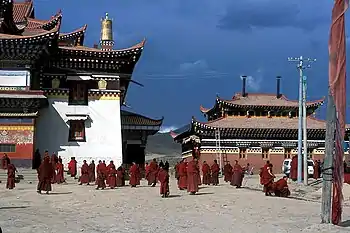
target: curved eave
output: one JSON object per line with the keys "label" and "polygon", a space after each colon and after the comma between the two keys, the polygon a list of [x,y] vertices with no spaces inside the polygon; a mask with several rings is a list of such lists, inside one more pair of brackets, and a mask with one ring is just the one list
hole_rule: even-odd
{"label": "curved eave", "polygon": [[[224,104],[226,106],[234,108],[246,108],[250,107],[269,108],[276,108],[294,109],[298,109],[298,106],[290,106],[280,105],[282,106],[274,105],[251,105],[245,104],[247,105],[236,104],[230,100],[217,99],[218,103]],[[306,107],[309,108],[317,108],[322,105],[323,105],[324,101],[324,97],[323,99],[312,101],[307,101],[306,103]],[[295,101],[291,101],[289,102],[293,102]],[[209,112],[211,109],[208,110],[208,111]]]}
{"label": "curved eave", "polygon": [[101,55],[106,56],[104,55],[115,57],[120,57],[134,55],[135,57],[135,61],[140,56],[144,47],[146,41],[144,38],[144,40],[137,44],[131,47],[125,49],[105,51],[100,49],[87,47],[83,46],[67,47],[69,46],[60,46],[60,50],[65,53],[78,55],[79,56],[87,56],[85,55],[94,56],[99,56]]}
{"label": "curved eave", "polygon": [[28,24],[28,29],[38,29],[51,30],[57,26],[57,24],[61,23],[62,17],[62,11],[60,10],[59,9],[58,13],[51,17],[51,19],[47,20],[40,20],[31,18],[27,18]]}
{"label": "curved eave", "polygon": [[86,24],[80,28],[77,29],[69,33],[61,33],[58,38],[59,42],[63,42],[65,41],[72,40],[72,39],[77,41],[78,39],[81,46],[83,43],[85,33],[87,28],[87,24]]}
{"label": "curved eave", "polygon": [[26,20],[25,19],[20,21],[21,22],[16,23],[14,17],[14,6],[12,1],[6,0],[2,0],[0,8],[1,8],[0,15],[0,31],[10,34],[21,34],[24,30],[24,29],[27,24]]}
{"label": "curved eave", "polygon": [[[49,31],[43,31],[45,32],[40,31],[40,33],[26,36],[18,35],[0,34],[0,42],[0,46],[6,46],[6,44],[10,42],[17,43],[27,43],[32,41],[41,40],[45,38],[49,39],[53,39],[58,35],[59,31],[60,24],[57,24],[55,28]],[[1,45],[3,43],[5,43],[5,45]]]}
{"label": "curved eave", "polygon": [[211,109],[203,107],[204,106],[200,105],[200,111],[204,114],[208,113]]}

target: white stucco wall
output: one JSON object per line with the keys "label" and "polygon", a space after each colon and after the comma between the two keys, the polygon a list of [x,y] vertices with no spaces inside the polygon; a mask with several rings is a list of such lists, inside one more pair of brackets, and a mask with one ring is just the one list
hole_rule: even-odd
{"label": "white stucco wall", "polygon": [[[96,164],[98,160],[105,160],[107,164],[112,159],[117,166],[122,165],[122,144],[121,127],[120,104],[120,100],[89,100],[88,106],[68,106],[68,98],[64,99],[55,97],[48,97],[49,107],[41,110],[36,123],[36,139],[35,146],[40,149],[42,154],[47,149],[51,155],[54,151],[57,155],[62,157],[63,162],[66,168],[71,157],[75,157],[78,162],[78,167],[80,167],[84,159],[89,162],[94,159]],[[68,142],[69,127],[68,122],[67,113],[81,114],[88,113],[89,117],[85,124],[86,128],[85,132],[86,136],[86,142]]]}

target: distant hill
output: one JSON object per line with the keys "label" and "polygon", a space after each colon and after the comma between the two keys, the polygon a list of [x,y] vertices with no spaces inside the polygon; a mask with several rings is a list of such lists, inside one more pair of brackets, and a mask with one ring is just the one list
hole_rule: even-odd
{"label": "distant hill", "polygon": [[148,161],[154,158],[156,158],[159,160],[167,161],[171,164],[175,163],[181,159],[181,144],[175,143],[173,139],[170,135],[169,133],[158,133],[156,134],[148,137],[147,145],[146,150],[146,160]]}

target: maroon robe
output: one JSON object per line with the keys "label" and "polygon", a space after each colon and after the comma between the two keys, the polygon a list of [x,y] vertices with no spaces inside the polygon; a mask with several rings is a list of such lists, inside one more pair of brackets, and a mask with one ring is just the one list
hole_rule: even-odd
{"label": "maroon robe", "polygon": [[6,188],[9,189],[13,189],[15,186],[15,175],[16,169],[14,165],[10,163],[11,164],[7,164],[7,181]]}
{"label": "maroon robe", "polygon": [[89,167],[87,163],[84,163],[81,168],[81,172],[80,183],[83,184],[89,184]]}
{"label": "maroon robe", "polygon": [[170,178],[168,173],[165,169],[161,168],[160,169],[158,175],[158,179],[160,183],[160,195],[161,193],[162,197],[166,197],[169,196],[169,191],[170,193],[169,186],[169,178]]}
{"label": "maroon robe", "polygon": [[138,168],[136,164],[134,164],[130,167],[129,171],[130,177],[129,183],[132,187],[136,187],[136,184],[137,186],[139,182],[138,177],[139,176],[138,173]]}
{"label": "maroon robe", "polygon": [[149,170],[148,181],[148,185],[150,185],[155,186],[157,182],[158,165],[155,161],[152,161],[149,165]]}
{"label": "maroon robe", "polygon": [[179,167],[179,175],[178,188],[181,190],[183,190],[187,188],[187,164],[184,162],[180,162]]}
{"label": "maroon robe", "polygon": [[109,169],[109,173],[108,171],[109,177],[109,187],[112,189],[116,187],[117,185],[117,176],[116,178],[117,171],[114,164],[110,164]]}
{"label": "maroon robe", "polygon": [[52,184],[56,183],[56,177],[57,173],[56,175],[57,169],[56,171],[57,165],[56,167],[58,160],[58,158],[56,154],[52,154],[51,157],[51,161],[50,161],[53,167],[54,172],[53,174],[52,181],[51,179]]}
{"label": "maroon robe", "polygon": [[235,164],[233,168],[233,173],[231,181],[230,185],[231,184],[233,186],[237,186],[235,187],[240,188],[242,186],[243,176],[244,178],[244,173],[243,169],[239,164]]}
{"label": "maroon robe", "polygon": [[287,182],[284,178],[282,178],[275,182],[273,186],[273,190],[276,196],[283,197],[287,197],[291,194],[290,193]]}
{"label": "maroon robe", "polygon": [[123,169],[119,168],[118,167],[117,174],[117,181],[116,183],[117,187],[121,187],[124,186],[124,174]]}
{"label": "maroon robe", "polygon": [[199,191],[198,176],[200,176],[199,168],[198,163],[196,160],[191,160],[187,165],[187,191],[191,193],[192,194],[194,194]]}
{"label": "maroon robe", "polygon": [[105,181],[106,170],[105,172],[106,167],[103,163],[99,163],[97,166],[96,170],[97,174],[96,184],[97,186],[96,190],[97,189],[102,188],[103,190],[106,186]]}
{"label": "maroon robe", "polygon": [[11,163],[9,157],[6,155],[5,154],[2,158],[2,162],[1,160],[2,164],[1,168],[2,166],[2,169],[6,170],[9,163],[10,164]]}
{"label": "maroon robe", "polygon": [[298,180],[297,179],[298,173],[298,155],[297,157],[296,155],[292,157],[290,172],[290,178],[294,181]]}
{"label": "maroon robe", "polygon": [[210,166],[206,163],[202,165],[203,180],[203,184],[208,185],[210,185],[211,181],[211,175]]}
{"label": "maroon robe", "polygon": [[54,183],[61,184],[59,183],[63,183],[65,182],[64,175],[64,168],[62,163],[60,162],[59,161],[56,165],[56,172],[57,170],[56,178],[56,182]]}
{"label": "maroon robe", "polygon": [[224,181],[227,182],[231,181],[232,180],[233,170],[233,166],[232,168],[231,164],[227,163],[224,167]]}
{"label": "maroon robe", "polygon": [[95,168],[95,164],[94,163],[90,163],[89,166],[89,182],[95,182],[96,180]]}
{"label": "maroon robe", "polygon": [[220,168],[218,164],[216,163],[215,163],[211,166],[211,170],[212,174],[211,173],[212,179],[212,184],[214,185],[218,185],[219,183],[219,176]]}
{"label": "maroon robe", "polygon": [[141,171],[139,165],[135,165],[137,166],[136,173],[136,184],[139,185],[140,185],[141,177],[142,179],[141,175]]}
{"label": "maroon robe", "polygon": [[69,162],[68,167],[69,174],[72,176],[70,177],[76,177],[77,173],[77,161],[74,159],[73,159]]}
{"label": "maroon robe", "polygon": [[44,191],[48,192],[52,190],[51,183],[54,171],[52,164],[51,165],[49,156],[46,156],[40,166],[38,170],[38,175],[39,181],[38,186],[37,188],[38,192]]}
{"label": "maroon robe", "polygon": [[270,193],[272,190],[273,183],[274,179],[274,175],[272,173],[271,167],[269,165],[265,165],[262,169],[261,174],[261,181],[263,186],[264,186],[263,190],[266,194],[270,194]]}
{"label": "maroon robe", "polygon": [[315,161],[314,164],[313,168],[314,168],[313,178],[317,180],[319,177],[320,179],[320,167],[318,161]]}

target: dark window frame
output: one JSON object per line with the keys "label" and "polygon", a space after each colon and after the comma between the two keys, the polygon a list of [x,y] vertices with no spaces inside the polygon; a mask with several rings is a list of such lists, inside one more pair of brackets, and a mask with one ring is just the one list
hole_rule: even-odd
{"label": "dark window frame", "polygon": [[16,144],[8,143],[2,143],[4,144],[0,144],[0,153],[15,153],[16,151]]}
{"label": "dark window frame", "polygon": [[69,92],[68,105],[82,105],[87,106],[88,104],[88,83],[84,81],[69,81]]}
{"label": "dark window frame", "polygon": [[[68,141],[71,142],[86,142],[86,133],[85,120],[70,120],[69,123],[69,130]],[[78,132],[79,133],[83,134],[81,136],[77,136]]]}

